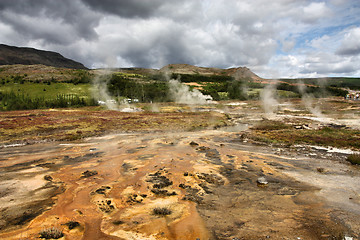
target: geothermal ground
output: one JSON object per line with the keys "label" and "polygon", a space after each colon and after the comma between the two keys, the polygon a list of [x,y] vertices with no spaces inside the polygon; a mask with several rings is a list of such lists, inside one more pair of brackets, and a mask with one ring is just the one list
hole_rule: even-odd
{"label": "geothermal ground", "polygon": [[[264,114],[258,102],[224,102],[220,104],[202,106],[160,105],[156,107],[158,113],[119,113],[110,111],[84,110],[71,111],[67,110],[51,111],[38,110],[1,113],[2,147],[0,151],[0,239],[36,239],[47,234],[59,235],[60,239],[304,239],[360,239],[360,167],[346,161],[348,156],[359,151],[359,117],[360,103],[334,99],[324,99],[317,103],[318,108],[307,109],[300,99],[281,103],[274,111]],[[21,128],[10,124],[8,119],[21,121]],[[68,131],[66,137],[61,138],[61,131]],[[47,127],[38,127],[45,122]]]}

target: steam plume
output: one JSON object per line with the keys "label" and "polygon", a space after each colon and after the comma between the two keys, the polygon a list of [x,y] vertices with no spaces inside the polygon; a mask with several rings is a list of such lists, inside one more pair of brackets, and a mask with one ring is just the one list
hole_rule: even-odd
{"label": "steam plume", "polygon": [[313,115],[319,118],[324,118],[324,116],[321,111],[320,106],[314,101],[314,97],[310,94],[306,93],[306,85],[301,81],[300,80],[298,87],[300,94],[301,92],[302,98],[302,102],[306,109],[310,111]]}
{"label": "steam plume", "polygon": [[111,110],[119,110],[119,106],[116,102],[116,101],[112,99],[107,90],[107,81],[108,77],[111,73],[111,71],[107,69],[103,69],[105,70],[100,70],[100,72],[93,78],[92,83],[92,94],[95,99],[101,104],[105,104],[107,108]]}
{"label": "steam plume", "polygon": [[279,103],[276,98],[276,83],[272,84],[269,84],[261,91],[260,96],[262,103],[263,108],[265,112],[266,117],[270,118],[274,117],[276,111],[278,107]]}
{"label": "steam plume", "polygon": [[170,95],[176,103],[189,104],[204,104],[211,103],[212,101],[212,97],[208,95],[203,95],[199,90],[195,89],[194,88],[191,92],[189,86],[183,84],[177,80],[172,79],[168,81],[169,87]]}

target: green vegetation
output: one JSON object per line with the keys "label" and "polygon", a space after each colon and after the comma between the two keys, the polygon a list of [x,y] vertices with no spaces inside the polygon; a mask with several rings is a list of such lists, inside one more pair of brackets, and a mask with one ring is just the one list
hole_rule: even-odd
{"label": "green vegetation", "polygon": [[230,82],[234,80],[234,78],[230,76],[216,75],[207,76],[198,74],[181,74],[173,73],[171,76],[172,79],[181,79],[181,82],[214,82],[218,83],[221,82]]}
{"label": "green vegetation", "polygon": [[59,94],[75,94],[81,97],[89,97],[91,93],[91,84],[77,84],[77,85],[70,83],[54,83],[50,82],[38,83],[28,83],[20,84],[12,82],[4,85],[0,87],[0,92],[14,92],[29,95],[29,97],[42,97],[45,99],[50,99]]}
{"label": "green vegetation", "polygon": [[352,154],[347,157],[347,161],[354,165],[360,165],[360,154]]}
{"label": "green vegetation", "polygon": [[[0,79],[0,111],[29,109],[50,108],[76,107],[85,106],[91,106],[96,105],[96,101],[91,96],[91,86],[90,82],[92,75],[86,70],[63,70],[67,72],[68,80],[57,80],[55,72],[51,77],[51,74],[48,75],[48,79],[40,78],[35,80],[31,78],[33,75],[27,73],[4,76]],[[71,72],[71,78],[69,78],[69,72]]]}
{"label": "green vegetation", "polygon": [[360,78],[331,78],[329,79],[328,80],[328,85],[332,87],[343,88],[349,88],[355,90],[360,90]]}
{"label": "green vegetation", "polygon": [[[18,65],[2,67],[0,73],[0,110],[11,110],[54,107],[70,107],[95,105],[91,92],[91,82],[97,71],[65,69],[39,65],[27,66]],[[114,99],[122,99],[127,98],[136,99],[140,102],[168,102],[172,100],[167,82],[167,77],[160,72],[149,72],[134,68],[130,68],[123,71],[100,77],[101,81],[107,86],[107,90]],[[196,88],[205,95],[210,95],[215,101],[235,99],[240,100],[259,99],[261,90],[266,85],[260,82],[256,82],[249,78],[235,79],[231,76],[223,75],[178,74],[174,73],[169,77],[179,80],[184,83],[196,83],[198,86],[190,85],[190,89]],[[298,98],[305,94],[309,94],[315,97],[334,96],[345,96],[348,92],[340,87],[360,88],[360,79],[340,78],[330,78],[326,80],[316,79],[301,79],[307,85],[300,92],[298,79],[282,79],[276,86],[278,98]],[[65,100],[69,104],[64,104]]]}
{"label": "green vegetation", "polygon": [[[344,96],[349,92],[338,87],[328,86],[323,86],[323,87],[318,84],[319,85],[306,85],[306,87],[301,91],[298,83],[294,84],[289,83],[285,82],[282,82],[277,85],[277,89],[279,90],[283,90],[287,91],[292,92],[297,96],[301,96],[303,94],[310,94],[314,96],[315,97],[323,97],[328,95],[337,96]],[[312,81],[311,84],[313,84]]]}
{"label": "green vegetation", "polygon": [[307,85],[311,85],[316,86],[323,85],[325,82],[328,87],[343,88],[347,88],[355,90],[360,90],[360,78],[356,78],[336,77],[332,77],[330,78],[324,78],[320,79],[316,78],[296,79],[281,79],[282,82],[286,82],[292,84],[294,84],[300,82],[300,81]]}
{"label": "green vegetation", "polygon": [[[128,77],[128,76],[121,74],[112,74],[107,84],[108,89],[111,95],[115,97],[122,97],[134,99],[138,99],[141,102],[159,102],[170,101],[168,94],[168,86],[166,82],[156,81],[137,81]],[[106,79],[102,79],[102,81],[106,81]]]}
{"label": "green vegetation", "polygon": [[26,95],[22,93],[6,92],[4,93],[0,92],[0,110],[3,111],[18,110],[31,109],[54,108],[78,107],[87,106],[93,106],[98,105],[94,99],[86,99],[77,95],[71,94],[59,94],[55,97],[50,99],[46,99],[43,97],[33,97]]}

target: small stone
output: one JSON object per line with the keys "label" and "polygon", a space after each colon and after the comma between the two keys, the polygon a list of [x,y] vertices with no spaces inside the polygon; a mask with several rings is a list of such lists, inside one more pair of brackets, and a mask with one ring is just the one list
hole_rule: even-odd
{"label": "small stone", "polygon": [[268,184],[268,182],[265,177],[259,177],[257,180],[257,184],[263,186]]}

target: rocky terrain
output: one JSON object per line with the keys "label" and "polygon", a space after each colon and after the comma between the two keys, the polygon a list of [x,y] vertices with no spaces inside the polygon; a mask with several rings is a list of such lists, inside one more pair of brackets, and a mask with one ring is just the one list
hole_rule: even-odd
{"label": "rocky terrain", "polygon": [[16,64],[29,65],[40,64],[48,66],[58,67],[62,68],[81,69],[88,69],[84,65],[80,63],[70,59],[64,57],[60,54],[55,52],[40,50],[32,48],[20,47],[11,46],[0,44],[0,65],[12,65]]}

